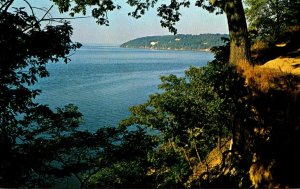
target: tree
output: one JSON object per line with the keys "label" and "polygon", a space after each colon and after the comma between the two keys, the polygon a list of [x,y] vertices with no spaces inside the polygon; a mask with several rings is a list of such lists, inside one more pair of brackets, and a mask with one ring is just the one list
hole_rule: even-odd
{"label": "tree", "polygon": [[[81,46],[79,43],[73,43],[70,39],[72,28],[66,20],[49,18],[48,13],[51,8],[44,13],[40,18],[36,16],[35,10],[40,8],[32,6],[25,0],[31,12],[27,12],[22,8],[12,8],[14,0],[0,0],[0,7],[0,139],[0,147],[1,151],[0,162],[0,187],[55,187],[66,178],[75,182],[81,187],[94,184],[93,179],[96,173],[103,171],[101,185],[106,187],[116,183],[123,186],[141,186],[147,167],[143,164],[146,160],[147,154],[156,146],[156,142],[141,129],[135,131],[113,128],[101,128],[94,132],[85,131],[80,125],[83,119],[82,115],[75,105],[67,105],[63,108],[57,108],[55,112],[45,105],[34,102],[34,98],[42,92],[32,86],[41,78],[49,76],[46,66],[49,62],[56,63],[62,59],[66,64],[69,60],[68,54]],[[120,182],[111,182],[110,174],[104,171],[109,170],[112,162],[116,165],[116,172],[120,174],[115,176],[116,180],[122,178]],[[131,177],[123,174],[124,169],[117,169],[121,166],[127,167],[126,172],[131,169]],[[134,180],[136,174],[142,179]],[[144,141],[140,142],[141,137]],[[139,166],[135,167],[139,162]]]}
{"label": "tree", "polygon": [[99,144],[103,150],[98,156],[98,160],[93,173],[88,175],[86,182],[86,187],[105,187],[103,188],[116,187],[129,188],[136,187],[140,188],[151,187],[151,188],[155,186],[155,179],[147,174],[150,164],[148,160],[148,156],[153,153],[153,152],[158,145],[158,136],[149,134],[148,130],[139,127],[135,127],[130,130],[125,128],[106,128],[103,132],[101,128],[97,133],[104,133],[104,135],[98,135],[103,138]]}
{"label": "tree", "polygon": [[297,26],[299,23],[300,5],[300,1],[298,0],[291,1],[287,0],[246,0],[245,3],[247,7],[246,12],[247,19],[249,22],[249,26],[250,30],[256,31],[258,36],[263,40],[270,42],[274,42],[278,41],[283,34],[290,29],[289,27],[293,26]]}
{"label": "tree", "polygon": [[283,23],[283,14],[285,8],[287,8],[283,6],[283,2],[278,0],[274,0],[268,1],[264,0],[256,1],[249,0],[245,1],[245,3],[248,7],[244,10],[246,10],[246,14],[249,22],[250,28],[250,30],[256,30],[261,37],[264,38],[268,37],[271,38],[275,39],[279,37],[280,32],[284,26]]}
{"label": "tree", "polygon": [[[150,163],[149,175],[155,176],[155,180],[156,186],[163,187],[176,187],[207,186],[214,187],[219,186],[214,182],[220,178],[216,175],[222,174],[222,168],[218,169],[209,165],[199,170],[198,167],[203,167],[210,152],[215,149],[228,145],[228,141],[232,138],[235,132],[233,125],[234,125],[237,117],[242,120],[244,125],[250,124],[252,120],[249,106],[247,105],[248,101],[249,89],[244,86],[244,81],[236,72],[234,66],[225,62],[229,62],[224,53],[228,52],[227,48],[221,47],[212,49],[216,52],[216,60],[212,61],[206,67],[200,68],[191,68],[185,72],[185,77],[181,78],[172,75],[161,78],[162,84],[159,86],[164,92],[151,95],[149,100],[143,104],[135,106],[130,109],[131,113],[130,117],[122,121],[121,126],[140,125],[152,130],[160,136],[160,140],[158,148],[150,156]],[[235,169],[238,173],[225,182],[221,186],[235,187],[240,180],[248,181],[247,172],[247,167],[241,167],[238,161],[233,161],[235,165]],[[207,173],[206,179],[201,178]]]}
{"label": "tree", "polygon": [[[57,113],[53,112],[47,107],[34,102],[34,98],[41,92],[30,87],[35,84],[39,77],[47,77],[49,74],[46,69],[46,65],[49,61],[56,62],[61,59],[67,62],[69,52],[81,46],[69,40],[72,33],[72,28],[67,22],[63,22],[55,26],[49,24],[42,28],[43,17],[39,19],[35,15],[32,7],[32,13],[27,13],[21,8],[10,9],[13,1],[7,0],[0,0],[0,94],[0,146],[2,151],[1,160],[0,183],[1,187],[13,187],[30,185],[29,181],[36,180],[37,186],[44,172],[48,171],[47,175],[56,175],[50,170],[57,170],[49,162],[54,161],[56,153],[48,148],[57,142],[57,137],[74,131],[80,122],[81,115],[74,106],[69,106],[64,109],[59,109]],[[48,123],[47,127],[37,120],[42,120]],[[48,136],[48,139],[42,139],[42,136]],[[41,182],[39,186],[44,186]]]}
{"label": "tree", "polygon": [[[230,40],[230,62],[235,65],[241,62],[250,62],[250,48],[249,44],[247,26],[243,7],[242,0],[196,0],[195,5],[203,8],[211,12],[221,13],[225,12],[228,21]],[[90,1],[78,0],[73,3],[69,0],[51,0],[58,5],[61,12],[66,12],[70,11],[72,16],[77,13],[81,13],[86,14],[87,8],[89,6],[93,6],[92,15],[97,19],[97,23],[104,25],[109,25],[108,12],[122,8],[117,3],[112,0],[92,0]],[[176,34],[175,23],[180,20],[180,7],[189,7],[191,3],[189,0],[171,0],[170,4],[161,4],[157,9],[159,18],[161,16],[161,26],[168,28],[172,32]],[[128,0],[127,3],[136,9],[128,14],[135,18],[139,18],[151,7],[153,8],[158,2],[158,0],[143,0],[145,1]]]}

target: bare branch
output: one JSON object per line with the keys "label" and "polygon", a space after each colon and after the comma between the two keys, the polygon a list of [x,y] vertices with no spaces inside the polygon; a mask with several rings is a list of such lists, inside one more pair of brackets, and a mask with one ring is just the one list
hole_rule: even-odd
{"label": "bare branch", "polygon": [[43,21],[44,18],[48,15],[50,11],[53,7],[55,5],[52,5],[46,12],[40,20],[39,22]]}
{"label": "bare branch", "polygon": [[70,20],[79,19],[90,18],[93,16],[84,16],[82,17],[63,17],[51,18],[40,20],[41,21],[51,21],[66,20]]}
{"label": "bare branch", "polygon": [[9,0],[3,4],[0,9],[0,10],[4,9],[4,12],[7,12],[8,9],[12,4],[14,0]]}
{"label": "bare branch", "polygon": [[30,3],[26,0],[23,0],[28,6],[31,10],[32,16],[36,17],[35,16],[35,14],[33,8]]}

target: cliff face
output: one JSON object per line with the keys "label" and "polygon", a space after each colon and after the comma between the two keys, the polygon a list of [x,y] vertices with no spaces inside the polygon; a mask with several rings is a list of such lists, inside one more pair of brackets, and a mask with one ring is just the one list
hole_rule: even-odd
{"label": "cliff face", "polygon": [[209,34],[191,35],[187,35],[179,34],[181,35],[152,36],[144,37],[135,39],[127,42],[121,45],[121,47],[128,48],[143,48],[147,49],[170,50],[208,50],[212,47],[217,46],[224,45],[224,40],[223,42],[222,38],[228,38],[228,34]]}

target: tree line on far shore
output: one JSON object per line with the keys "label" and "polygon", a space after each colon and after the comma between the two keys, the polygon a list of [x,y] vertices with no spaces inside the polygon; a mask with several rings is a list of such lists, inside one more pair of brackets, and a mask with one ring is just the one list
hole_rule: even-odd
{"label": "tree line on far shore", "polygon": [[144,48],[148,49],[171,50],[208,50],[215,46],[219,46],[224,45],[224,41],[221,39],[230,37],[226,34],[203,34],[195,35],[183,34],[180,34],[176,35],[155,36],[151,36],[143,37],[131,40],[122,44],[121,47],[130,48]]}

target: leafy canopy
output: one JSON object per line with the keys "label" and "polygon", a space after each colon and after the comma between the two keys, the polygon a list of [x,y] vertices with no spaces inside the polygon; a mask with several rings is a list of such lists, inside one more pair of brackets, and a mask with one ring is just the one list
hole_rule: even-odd
{"label": "leafy canopy", "polygon": [[[77,183],[79,187],[90,186],[141,186],[145,180],[146,170],[144,163],[148,153],[156,146],[156,142],[141,129],[135,131],[113,128],[102,128],[92,133],[79,126],[83,122],[83,117],[76,106],[71,104],[53,111],[47,106],[34,101],[35,97],[42,92],[32,86],[40,79],[49,76],[46,66],[50,63],[69,62],[69,53],[80,47],[80,43],[73,43],[70,38],[72,34],[72,28],[67,21],[52,19],[50,23],[47,15],[49,10],[45,10],[45,16],[37,17],[34,10],[40,9],[28,4],[29,8],[32,12],[28,12],[23,8],[11,8],[13,1],[9,0],[0,0],[0,147],[1,151],[0,162],[0,187],[57,187],[57,183],[62,183],[67,180]],[[100,181],[95,183],[93,179],[101,170],[106,176]],[[133,173],[125,176],[124,172]],[[112,169],[111,163],[116,164]],[[135,180],[136,176],[142,180]],[[141,138],[145,140],[140,142]],[[134,168],[137,164],[141,164]]]}
{"label": "leafy canopy", "polygon": [[[49,150],[50,146],[57,142],[57,137],[61,136],[70,132],[80,123],[81,115],[74,106],[68,106],[64,109],[58,109],[57,113],[52,112],[48,107],[34,102],[34,98],[42,91],[30,87],[37,82],[39,78],[47,77],[49,74],[45,67],[48,62],[57,62],[61,59],[68,63],[68,53],[80,47],[80,44],[74,43],[69,39],[72,34],[72,27],[66,22],[56,25],[47,25],[42,27],[43,18],[34,17],[36,15],[28,13],[21,8],[9,8],[13,1],[2,0],[0,3],[0,93],[0,145],[3,152],[0,158],[1,160],[0,183],[1,187],[13,187],[25,185],[34,180],[42,185],[40,177],[47,171],[48,176],[54,174],[55,170],[49,163],[57,157],[53,150]],[[43,136],[48,136],[48,138],[42,139]]]}
{"label": "leafy canopy", "polygon": [[[59,7],[60,12],[70,12],[70,15],[73,16],[78,13],[87,14],[87,8],[90,7],[92,8],[92,16],[97,20],[96,22],[101,25],[109,25],[109,21],[108,16],[110,11],[121,9],[121,5],[117,1],[111,0],[91,0],[87,1],[83,0],[77,0],[72,2],[71,0],[51,0],[56,3]],[[190,7],[192,1],[186,0],[171,0],[169,4],[160,4],[157,9],[157,14],[161,19],[161,26],[169,29],[169,31],[176,34],[177,30],[174,26],[179,21],[181,16],[180,11],[181,8],[186,8]],[[126,3],[132,7],[134,7],[133,11],[127,14],[135,18],[139,18],[146,13],[149,8],[154,8],[158,4],[159,0],[127,0]],[[211,12],[222,13],[224,8],[225,0],[219,1],[201,0],[194,1],[195,6],[201,7]]]}
{"label": "leafy canopy", "polygon": [[139,125],[149,129],[152,129],[154,133],[158,133],[160,141],[159,146],[150,157],[151,166],[148,175],[155,176],[157,185],[161,187],[178,187],[189,186],[201,183],[201,175],[197,175],[196,178],[191,176],[195,173],[197,166],[203,163],[210,152],[219,144],[229,140],[232,136],[232,126],[237,113],[246,120],[251,121],[246,117],[250,110],[245,97],[249,94],[248,89],[244,86],[244,82],[235,71],[234,67],[225,62],[229,60],[223,56],[228,48],[221,47],[215,48],[217,60],[213,61],[203,68],[197,68],[193,67],[185,72],[185,77],[179,78],[174,75],[161,77],[162,83],[159,87],[163,92],[151,95],[149,100],[146,103],[130,108],[131,113],[130,117],[122,121],[121,126]]}
{"label": "leafy canopy", "polygon": [[294,0],[292,1],[288,0],[245,0],[246,8],[245,10],[248,22],[249,22],[249,29],[257,32],[256,36],[258,36],[263,40],[272,42],[276,42],[286,31],[290,30],[290,27],[299,25],[300,19],[299,21],[300,15],[300,0]]}

